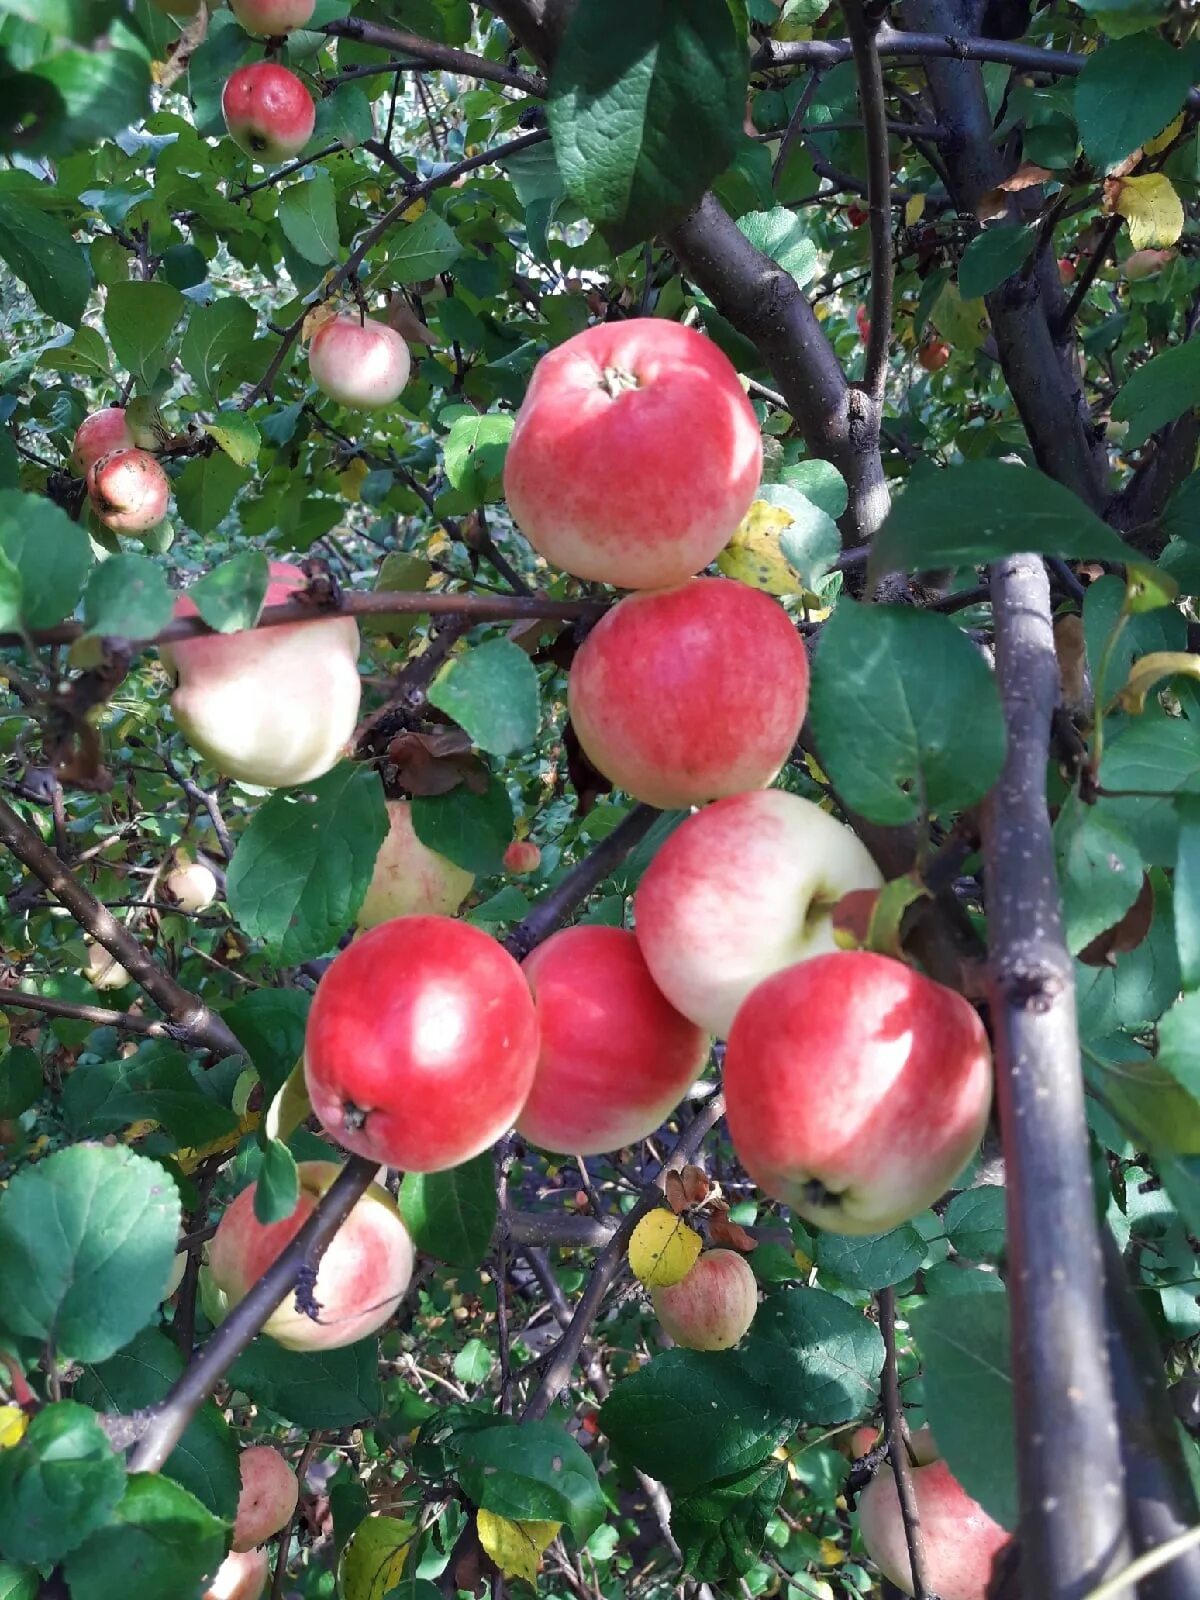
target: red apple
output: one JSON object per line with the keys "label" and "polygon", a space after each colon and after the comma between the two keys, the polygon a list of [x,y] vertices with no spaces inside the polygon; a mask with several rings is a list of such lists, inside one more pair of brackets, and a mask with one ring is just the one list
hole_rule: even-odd
{"label": "red apple", "polygon": [[575,576],[629,588],[659,588],[678,583],[703,569],[728,541],[749,508],[760,481],[762,450],[757,421],[731,363],[713,343],[688,327],[651,317],[590,327],[553,350],[539,361],[518,416],[504,467],[505,491],[513,517],[539,554]]}
{"label": "red apple", "polygon": [[278,1450],[270,1446],[252,1446],[239,1453],[239,1467],[241,1484],[231,1548],[237,1552],[247,1552],[271,1538],[286,1526],[295,1511],[299,1493],[299,1485],[294,1471]]}
{"label": "red apple", "polygon": [[230,9],[246,31],[258,37],[273,37],[285,35],[290,30],[303,27],[311,20],[317,0],[229,0]]}
{"label": "red apple", "polygon": [[170,498],[170,480],[155,456],[136,447],[113,450],[91,463],[86,475],[88,492],[97,517],[113,532],[130,534],[148,531],[162,521],[166,514]]}
{"label": "red apple", "polygon": [[844,1234],[876,1234],[897,1226],[936,1201],[966,1165],[985,1130],[992,1094],[991,1057],[984,1028],[968,1001],[898,961],[864,951],[827,954],[792,966],[762,982],[741,1005],[729,1034],[724,1069],[728,1127],[744,1168],[763,1191],[821,1228]]}
{"label": "red apple", "polygon": [[202,1600],[258,1600],[265,1590],[270,1571],[268,1555],[264,1548],[245,1552],[231,1552],[225,1559],[212,1582],[203,1595]]}
{"label": "red apple", "polygon": [[704,1068],[709,1043],[707,1035],[675,1010],[654,984],[632,933],[613,927],[581,925],[556,933],[529,956],[522,966],[536,1001],[542,1041],[533,1088],[517,1121],[518,1131],[532,1143],[553,1153],[590,1155],[617,1150],[650,1135],[660,1126]]}
{"label": "red apple", "polygon": [[79,477],[86,477],[91,466],[102,457],[115,452],[130,450],[135,447],[136,442],[127,422],[125,409],[120,406],[109,406],[86,417],[76,432],[71,453],[71,467]]}
{"label": "red apple", "polygon": [[1060,282],[1065,288],[1074,282],[1077,272],[1076,262],[1068,257],[1063,257],[1057,259],[1057,265]]}
{"label": "red apple", "polygon": [[847,209],[847,218],[853,228],[857,229],[863,226],[869,219],[869,211],[861,205],[851,204]]}
{"label": "red apple", "polygon": [[670,1287],[652,1289],[652,1299],[659,1322],[675,1344],[686,1349],[707,1351],[728,1349],[737,1344],[749,1329],[758,1308],[758,1287],[754,1272],[743,1256],[732,1250],[717,1249],[704,1252],[684,1278]]}
{"label": "red apple", "polygon": [[212,904],[218,893],[217,879],[211,869],[202,863],[195,862],[176,867],[164,878],[164,887],[185,912],[201,912]]}
{"label": "red apple", "polygon": [[388,800],[389,831],[377,855],[373,875],[356,919],[358,927],[368,929],[394,918],[413,915],[454,915],[473,888],[474,876],[422,843],[413,826],[410,802],[403,800]]}
{"label": "red apple", "polygon": [[[320,1258],[313,1295],[321,1313],[318,1322],[296,1308],[292,1295],[267,1319],[262,1330],[286,1348],[308,1351],[339,1348],[369,1336],[387,1323],[407,1288],[413,1269],[413,1246],[392,1197],[376,1183],[369,1186]],[[335,1162],[314,1161],[299,1164],[300,1198],[291,1217],[265,1226],[254,1217],[254,1184],[242,1190],[226,1209],[207,1249],[205,1308],[219,1320],[238,1304],[301,1228],[341,1169]]]}
{"label": "red apple", "polygon": [[945,340],[931,339],[922,344],[918,352],[918,361],[922,368],[928,372],[932,373],[942,370],[949,362],[951,355],[951,347]]}
{"label": "red apple", "polygon": [[[161,658],[178,679],[171,711],[186,739],[224,775],[268,788],[309,782],[332,768],[352,736],[357,719],[361,690],[357,666],[360,636],[353,617],[330,616],[294,624],[199,636],[160,647]],[[285,603],[308,580],[298,567],[273,561],[266,604]],[[195,603],[184,594],[176,600],[175,617],[196,616]]]}
{"label": "red apple", "polygon": [[396,400],[408,381],[411,365],[409,349],[401,335],[389,325],[374,319],[343,313],[324,322],[312,339],[309,350],[309,366],[312,379],[325,395],[345,406],[371,411]]}
{"label": "red apple", "polygon": [[541,852],[538,844],[528,840],[514,840],[506,848],[503,859],[503,865],[510,874],[521,876],[531,874],[537,870],[541,861]]}
{"label": "red apple", "polygon": [[222,109],[229,134],[237,145],[261,164],[276,164],[298,155],[311,139],[315,124],[315,106],[307,88],[294,73],[274,63],[260,62],[240,68],[227,79],[222,96]]}
{"label": "red apple", "polygon": [[[986,1600],[994,1557],[1008,1542],[1009,1536],[960,1485],[938,1455],[928,1428],[913,1434],[912,1445],[917,1464],[910,1469],[925,1550],[927,1586],[942,1600]],[[859,1530],[871,1560],[889,1580],[910,1596],[915,1593],[894,1472],[884,1464],[858,1499]]]}
{"label": "red apple", "polygon": [[427,1174],[456,1166],[486,1149],[515,1122],[530,1092],[537,1063],[539,1035],[533,1000],[521,969],[501,945],[473,926],[438,916],[410,916],[387,922],[365,933],[338,955],[321,980],[308,1018],[305,1057],[306,1080],[312,1107],[328,1133],[344,1147],[386,1165]]}
{"label": "red apple", "polygon": [[870,324],[866,307],[860,304],[856,309],[855,320],[861,341],[865,345],[869,342],[870,334]]}
{"label": "red apple", "polygon": [[725,1038],[742,1001],[764,978],[799,961],[836,950],[831,912],[847,892],[879,889],[883,880],[869,853],[850,830],[812,802],[780,790],[758,790],[720,800],[691,816],[666,839],[644,874],[635,895],[636,936],[654,981],[674,1006],[712,1034]]}
{"label": "red apple", "polygon": [[686,807],[771,783],[793,749],[807,708],[808,664],[803,642],[783,608],[767,594],[727,579],[696,579],[675,588],[627,597],[601,619],[576,654],[569,680],[569,708],[574,729],[589,760],[615,785],[641,801],[664,808]]}
{"label": "red apple", "polygon": [[1127,281],[1133,282],[1146,280],[1157,276],[1175,257],[1176,252],[1171,249],[1142,249],[1129,255],[1122,264],[1122,271]]}

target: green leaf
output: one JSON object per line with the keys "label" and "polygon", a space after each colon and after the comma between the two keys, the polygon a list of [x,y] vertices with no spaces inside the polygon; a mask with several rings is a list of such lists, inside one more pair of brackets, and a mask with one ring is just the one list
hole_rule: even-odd
{"label": "green leaf", "polygon": [[1130,423],[1122,448],[1132,450],[1145,443],[1153,433],[1200,403],[1200,342],[1191,340],[1160,352],[1135,370],[1117,395],[1112,407],[1112,418]]}
{"label": "green leaf", "polygon": [[761,487],[758,498],[785,509],[792,516],[792,523],[781,531],[780,546],[783,555],[808,586],[813,587],[829,570],[841,551],[841,537],[836,523],[826,509],[810,499],[789,482]]}
{"label": "green leaf", "polygon": [[439,673],[429,690],[428,700],[456,721],[470,736],[474,744],[492,754],[503,756],[533,745],[540,721],[539,687],[537,675],[526,653],[507,639],[492,639],[452,659]]}
{"label": "green leaf", "polygon": [[22,1294],[5,1296],[0,1304],[0,1321],[11,1333],[41,1341],[52,1340],[60,1358],[101,1361],[126,1344],[153,1316],[164,1295],[174,1259],[181,1214],[178,1190],[161,1166],[124,1148],[81,1145],[56,1153],[16,1174],[0,1198],[0,1282],[22,1285]]}
{"label": "green leaf", "polygon": [[[93,558],[87,534],[61,508],[44,497],[13,490],[0,490],[0,552],[20,577],[19,614],[0,606],[0,616],[6,629],[19,620],[30,629],[52,626],[71,614],[79,598]],[[9,607],[12,603],[11,577],[9,584],[0,584],[0,602],[7,592]]]}
{"label": "green leaf", "polygon": [[72,1600],[128,1600],[132,1594],[143,1600],[169,1600],[198,1593],[223,1560],[227,1527],[175,1481],[157,1474],[139,1474],[129,1477],[125,1493],[110,1523],[96,1532],[68,1557],[64,1568]]}
{"label": "green leaf", "polygon": [[235,356],[239,356],[254,339],[257,318],[251,307],[244,300],[228,297],[192,309],[180,350],[180,360],[202,396],[214,404],[223,397],[222,370]]}
{"label": "green leaf", "polygon": [[1074,101],[1075,116],[1084,150],[1094,167],[1104,173],[1165,129],[1182,107],[1190,87],[1192,65],[1187,54],[1158,36],[1140,34],[1103,45],[1087,58],[1075,84]]}
{"label": "green leaf", "polygon": [[191,1066],[183,1052],[171,1043],[157,1040],[143,1043],[131,1059],[79,1063],[64,1084],[61,1103],[66,1122],[77,1135],[102,1137],[146,1119],[161,1124],[180,1146],[197,1145],[228,1136],[238,1125],[237,1116],[215,1096],[209,1077]]}
{"label": "green leaf", "polygon": [[923,1357],[925,1407],[941,1454],[964,1489],[1005,1528],[1016,1528],[1018,1511],[1008,1304],[1006,1295],[989,1294],[950,1297],[924,1301],[908,1313],[912,1331]]}
{"label": "green leaf", "polygon": [[1159,1021],[1157,1063],[1167,1071],[1195,1097],[1200,1096],[1200,993],[1190,993],[1178,1000]]}
{"label": "green leaf", "polygon": [[1176,803],[1180,826],[1174,881],[1174,900],[1176,943],[1179,958],[1182,987],[1187,991],[1200,989],[1200,796],[1180,796]]}
{"label": "green leaf", "polygon": [[1006,1195],[1003,1187],[996,1185],[984,1185],[961,1192],[953,1197],[942,1214],[947,1237],[958,1254],[972,1261],[987,1261],[996,1259],[1003,1253],[1006,1234]]}
{"label": "green leaf", "polygon": [[[150,83],[149,61],[139,44],[126,30],[113,30],[108,48],[89,50],[65,50],[47,57],[35,70],[35,76],[50,86],[66,110],[65,120],[57,119],[30,142],[45,154],[60,156],[79,148],[94,148],[113,137],[114,130],[126,128],[142,119],[148,110]],[[113,48],[120,38],[126,44],[138,43],[138,54],[131,49]]]}
{"label": "green leaf", "polygon": [[1142,888],[1144,864],[1134,839],[1109,810],[1084,804],[1073,793],[1064,804],[1055,825],[1055,842],[1068,948],[1073,955],[1086,948],[1099,934],[1114,926],[1134,904]]}
{"label": "green leaf", "polygon": [[242,487],[250,480],[251,472],[222,451],[203,457],[192,457],[175,483],[176,502],[180,517],[197,534],[213,533],[229,512]]}
{"label": "green leaf", "polygon": [[470,1339],[455,1356],[453,1363],[454,1376],[460,1384],[476,1386],[484,1383],[497,1362],[489,1346],[483,1339]]}
{"label": "green leaf", "polygon": [[606,1517],[606,1507],[591,1459],[560,1424],[546,1420],[515,1424],[505,1418],[468,1436],[459,1456],[459,1481],[464,1492],[477,1506],[512,1520],[556,1521],[568,1525],[577,1541],[584,1542]]}
{"label": "green leaf", "polygon": [[111,373],[109,350],[101,334],[96,330],[85,325],[78,328],[73,338],[65,345],[48,347],[39,355],[38,366],[41,370],[71,372],[92,382],[109,380]]}
{"label": "green leaf", "polygon": [[389,823],[379,773],[358,763],[342,762],[307,788],[307,792],[276,791],[255,814],[239,840],[227,876],[227,899],[236,921],[251,938],[261,939],[282,965],[294,965],[330,950],[350,924],[368,886]]}
{"label": "green leaf", "polygon": [[105,328],[116,357],[123,367],[150,387],[167,364],[169,342],[188,304],[181,292],[165,282],[130,282],[114,284],[108,291],[105,309]]}
{"label": "green leaf", "polygon": [[719,1583],[731,1576],[745,1576],[759,1561],[769,1525],[787,1484],[787,1463],[768,1458],[745,1473],[674,1500],[670,1528],[682,1551],[682,1569],[697,1583]]}
{"label": "green leaf", "polygon": [[42,310],[53,320],[78,328],[86,309],[92,281],[88,256],[60,220],[10,194],[0,192],[0,257],[29,291]]}
{"label": "green leaf", "polygon": [[1035,469],[998,461],[983,460],[915,477],[892,510],[873,545],[868,581],[876,583],[889,572],[963,566],[1027,551],[1072,559],[1094,558],[1123,563],[1140,559],[1074,493]]}
{"label": "green leaf", "polygon": [[926,1242],[910,1222],[883,1235],[866,1237],[822,1233],[817,1236],[815,1260],[822,1273],[828,1272],[846,1287],[868,1290],[880,1289],[902,1282],[919,1269],[928,1252]]}
{"label": "green leaf", "polygon": [[190,587],[187,592],[205,622],[219,632],[227,633],[253,627],[262,610],[270,580],[268,559],[260,552],[251,550],[243,552],[220,564]]}
{"label": "green leaf", "polygon": [[1000,223],[986,228],[972,240],[963,253],[958,269],[958,288],[964,300],[976,299],[991,292],[1018,270],[1031,253],[1036,242],[1037,230],[1033,225],[1020,226]]}
{"label": "green leaf", "polygon": [[686,214],[731,160],[739,138],[744,111],[748,59],[725,0],[580,0],[571,14],[551,75],[548,115],[557,163],[568,192],[619,251],[639,242]]}
{"label": "green leaf", "polygon": [[204,432],[214,439],[228,457],[240,466],[251,467],[257,459],[261,445],[261,436],[256,425],[241,412],[225,410],[219,413],[215,421],[202,424]]}
{"label": "green leaf", "polygon": [[87,632],[94,636],[117,636],[137,641],[152,638],[171,620],[174,598],[161,565],[145,556],[134,554],[117,554],[93,567],[84,595],[84,619]]}
{"label": "green leaf", "polygon": [[1180,992],[1180,979],[1175,941],[1170,889],[1161,873],[1156,870],[1150,874],[1154,893],[1154,912],[1150,932],[1133,951],[1118,956],[1114,966],[1090,967],[1077,961],[1075,967],[1076,996],[1081,1028],[1085,1038],[1103,1037],[1121,1029],[1136,1032],[1156,1021]]}
{"label": "green leaf", "polygon": [[453,231],[438,213],[427,210],[418,219],[392,235],[387,260],[388,277],[396,284],[411,284],[435,277],[453,265],[462,254],[462,247]]}
{"label": "green leaf", "polygon": [[20,1568],[0,1561],[0,1600],[37,1600],[40,1588],[38,1572],[31,1568]]}
{"label": "green leaf", "polygon": [[325,168],[319,166],[309,177],[285,190],[280,198],[278,214],[283,233],[293,248],[306,260],[323,267],[339,258],[340,244],[333,179]]}
{"label": "green leaf", "polygon": [[864,1320],[855,1308],[836,1296],[814,1288],[802,1287],[778,1292],[764,1301],[738,1353],[748,1371],[771,1396],[773,1404],[787,1411],[798,1422],[839,1423],[863,1415],[873,1404],[883,1363],[883,1344],[878,1329]]}
{"label": "green leaf", "polygon": [[17,1046],[7,1051],[0,1061],[0,1119],[12,1119],[18,1117],[36,1101],[43,1092],[44,1084],[42,1065],[36,1051],[24,1046]]}
{"label": "green leaf", "polygon": [[299,1198],[299,1175],[295,1159],[285,1144],[276,1139],[270,1139],[266,1143],[254,1193],[254,1212],[256,1220],[265,1226],[285,1220],[293,1215]]}
{"label": "green leaf", "polygon": [[400,1186],[399,1203],[404,1220],[417,1250],[466,1271],[478,1267],[485,1258],[496,1224],[497,1209],[494,1166],[490,1150],[449,1171],[431,1174],[406,1173]]}
{"label": "green leaf", "polygon": [[[184,1358],[173,1339],[160,1328],[148,1327],[123,1350],[98,1366],[85,1368],[74,1389],[75,1397],[95,1410],[126,1414],[160,1403],[185,1368]],[[193,1495],[216,1516],[232,1521],[240,1492],[237,1438],[218,1406],[210,1399],[194,1414],[178,1444],[161,1470]]]}
{"label": "green leaf", "polygon": [[245,1048],[255,1069],[267,1092],[268,1100],[274,1097],[302,1055],[306,1023],[311,997],[300,989],[269,988],[252,991],[236,1001],[224,1011],[223,1018]]}
{"label": "green leaf", "polygon": [[379,1360],[378,1340],[368,1339],[339,1349],[303,1352],[288,1350],[266,1338],[258,1338],[240,1355],[229,1373],[229,1382],[256,1402],[300,1428],[340,1430],[351,1428],[380,1414],[383,1404],[378,1372]]}
{"label": "green leaf", "polygon": [[801,288],[816,275],[820,267],[820,257],[806,225],[800,216],[784,206],[777,206],[770,210],[748,212],[738,218],[738,227],[755,247],[790,273]]}
{"label": "green leaf", "polygon": [[1160,866],[1174,866],[1178,849],[1179,816],[1174,797],[1178,794],[1200,794],[1200,728],[1193,722],[1147,714],[1118,729],[1105,746],[1101,770],[1101,783],[1115,795],[1104,799],[1105,809],[1126,826],[1147,861]]}
{"label": "green leaf", "polygon": [[897,826],[931,813],[951,813],[981,800],[1001,772],[1005,747],[1004,726],[995,680],[978,650],[948,618],[915,609],[862,605],[844,598],[824,629],[813,672],[810,717],[822,763],[846,806],[873,821]]}
{"label": "green leaf", "polygon": [[0,1553],[12,1561],[47,1565],[57,1562],[106,1521],[125,1490],[125,1469],[93,1412],[72,1400],[47,1406],[33,1417],[23,1438],[11,1449],[0,1451]]}
{"label": "green leaf", "polygon": [[507,448],[516,420],[511,413],[472,414],[455,419],[443,446],[446,475],[453,487],[468,495],[474,504],[486,504],[503,499],[502,474]]}

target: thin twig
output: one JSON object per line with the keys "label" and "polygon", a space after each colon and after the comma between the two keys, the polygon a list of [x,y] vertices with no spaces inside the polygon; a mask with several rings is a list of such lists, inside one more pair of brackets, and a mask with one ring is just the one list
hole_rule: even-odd
{"label": "thin twig", "polygon": [[[300,1514],[300,1501],[298,1495],[296,1504],[287,1522],[279,1534],[279,1543],[269,1600],[281,1600],[286,1576],[288,1558],[292,1534]],[[311,1433],[304,1447],[295,1469],[300,1495],[304,1492],[306,1474],[320,1444],[323,1433],[319,1430]]]}
{"label": "thin twig", "polygon": [[[320,31],[332,38],[341,38],[402,53],[426,65],[431,65],[457,75],[495,83],[518,90],[536,98],[543,98],[548,90],[545,81],[537,75],[514,69],[464,50],[431,41],[403,29],[381,25],[351,17],[328,22]],[[407,61],[389,63],[377,70],[397,71],[412,64]]]}
{"label": "thin twig", "polygon": [[909,1560],[915,1600],[926,1600],[928,1589],[926,1553],[908,1452],[908,1434],[899,1387],[895,1326],[895,1290],[890,1287],[878,1292],[879,1324],[885,1347],[885,1362],[882,1377],[882,1386],[890,1460],[895,1481]]}
{"label": "thin twig", "polygon": [[871,237],[871,282],[869,324],[863,386],[877,406],[882,405],[887,373],[893,310],[893,286],[891,184],[887,121],[882,69],[876,44],[877,26],[867,15],[862,0],[847,0],[844,11],[854,50],[867,154],[867,195]]}

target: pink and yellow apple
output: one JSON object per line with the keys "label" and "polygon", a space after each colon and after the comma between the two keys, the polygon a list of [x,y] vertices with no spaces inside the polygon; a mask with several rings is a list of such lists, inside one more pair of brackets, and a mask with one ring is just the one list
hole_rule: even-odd
{"label": "pink and yellow apple", "polygon": [[115,990],[126,986],[133,981],[126,969],[97,941],[87,937],[84,942],[87,955],[87,963],[82,974],[92,986],[99,991]]}
{"label": "pink and yellow apple", "polygon": [[128,534],[143,533],[158,525],[166,515],[170,498],[170,479],[155,456],[137,447],[113,450],[93,461],[87,471],[86,480],[90,500],[99,520],[114,532]]}
{"label": "pink and yellow apple", "polygon": [[230,9],[247,33],[260,37],[275,37],[284,35],[293,29],[304,27],[311,20],[315,7],[315,0],[229,0]]}
{"label": "pink and yellow apple", "polygon": [[506,871],[515,876],[523,876],[535,872],[541,864],[541,850],[535,842],[528,840],[514,840],[507,847],[504,853],[503,862]]}
{"label": "pink and yellow apple", "polygon": [[666,839],[643,876],[635,895],[636,935],[652,977],[673,1005],[710,1033],[726,1038],[739,1005],[760,981],[786,966],[836,949],[830,913],[841,898],[850,891],[876,889],[884,882],[869,853],[849,829],[808,800],[779,790],[755,790],[719,800],[691,816]]}
{"label": "pink and yellow apple", "polygon": [[330,1136],[347,1149],[387,1165],[426,1174],[456,1166],[485,1150],[514,1123],[530,1092],[537,1064],[539,1033],[533,999],[520,967],[499,943],[471,925],[440,916],[410,916],[391,920],[361,935],[336,957],[320,981],[307,1021],[304,1074],[313,1109]]}
{"label": "pink and yellow apple", "polygon": [[662,588],[677,584],[703,569],[729,540],[753,500],[761,476],[762,448],[757,420],[731,363],[713,343],[691,328],[655,318],[638,318],[591,327],[545,355],[537,365],[517,419],[504,467],[505,492],[514,519],[539,554],[575,576],[627,588]]}
{"label": "pink and yellow apple", "polygon": [[231,1548],[237,1552],[247,1552],[271,1538],[287,1524],[295,1511],[299,1494],[299,1485],[295,1472],[277,1449],[266,1445],[250,1447],[241,1451],[238,1458],[241,1484]]}
{"label": "pink and yellow apple", "polygon": [[[939,1457],[928,1427],[911,1436],[915,1464],[909,1468],[924,1542],[927,1585],[942,1600],[986,1600],[994,1558],[1008,1542],[1010,1536],[965,1491]],[[893,1468],[884,1464],[861,1495],[858,1504],[859,1530],[870,1559],[891,1582],[911,1597],[915,1590]]]}
{"label": "pink and yellow apple", "polygon": [[473,888],[474,876],[424,844],[414,831],[411,804],[405,800],[387,801],[389,830],[376,858],[373,875],[355,922],[360,928],[369,929],[394,918],[415,915],[452,915],[457,912]]}
{"label": "pink and yellow apple", "polygon": [[533,1087],[517,1120],[517,1130],[532,1143],[553,1153],[590,1155],[617,1150],[655,1132],[703,1070],[709,1043],[707,1035],[675,1010],[655,985],[632,933],[612,927],[581,925],[554,933],[522,964],[536,1003],[542,1041]]}
{"label": "pink and yellow apple", "polygon": [[966,999],[897,961],[865,950],[818,956],[780,971],[757,986],[739,1008],[728,1038],[724,1069],[728,1125],[736,1153],[752,1179],[766,1194],[790,1206],[808,1223],[842,1234],[879,1234],[910,1219],[938,1199],[966,1165],[984,1132],[992,1096],[991,1056],[983,1025]]}
{"label": "pink and yellow apple", "polygon": [[312,379],[323,393],[344,406],[373,411],[396,400],[407,383],[412,362],[406,341],[393,327],[375,319],[341,312],[321,324],[309,346],[309,366]]}
{"label": "pink and yellow apple", "polygon": [[164,886],[168,893],[179,905],[183,911],[195,913],[204,910],[212,904],[218,894],[218,885],[216,877],[210,868],[199,862],[192,862],[174,868],[164,879]]}
{"label": "pink and yellow apple", "polygon": [[[335,1349],[368,1337],[388,1321],[411,1281],[414,1254],[410,1237],[391,1196],[377,1184],[369,1186],[320,1258],[312,1297],[321,1311],[317,1321],[297,1309],[291,1295],[266,1320],[262,1331],[287,1348],[305,1351]],[[254,1184],[242,1190],[227,1207],[207,1248],[205,1307],[218,1321],[238,1304],[305,1223],[341,1170],[335,1162],[312,1161],[299,1163],[300,1195],[295,1212],[283,1221],[264,1225],[254,1217]]]}
{"label": "pink and yellow apple", "polygon": [[770,784],[794,748],[808,704],[808,663],[803,641],[779,602],[764,593],[725,578],[700,578],[673,588],[630,595],[604,616],[587,637],[574,659],[568,686],[570,716],[580,743],[591,763],[615,785],[637,799],[662,808],[687,807]]}
{"label": "pink and yellow apple", "polygon": [[[294,624],[198,636],[160,647],[162,659],[179,680],[171,701],[174,718],[189,742],[225,776],[267,788],[308,783],[334,766],[354,732],[362,692],[358,671],[359,633],[353,617],[330,616]],[[304,573],[295,566],[273,561],[266,605],[282,604],[307,585]],[[196,605],[184,594],[175,603],[176,618],[198,615]]]}
{"label": "pink and yellow apple", "polygon": [[311,139],[315,125],[315,105],[304,83],[288,69],[271,62],[260,62],[237,69],[226,82],[222,96],[222,110],[229,134],[236,144],[260,164],[273,164],[285,161],[299,154]]}
{"label": "pink and yellow apple", "polygon": [[716,1249],[704,1252],[684,1278],[670,1287],[651,1290],[657,1319],[676,1345],[686,1349],[705,1351],[722,1350],[736,1345],[749,1329],[758,1308],[758,1285],[753,1271],[746,1259],[734,1250]]}
{"label": "pink and yellow apple", "polygon": [[259,1600],[265,1589],[270,1572],[268,1552],[262,1548],[244,1552],[231,1552],[225,1559],[201,1600]]}
{"label": "pink and yellow apple", "polygon": [[124,407],[109,406],[86,417],[75,434],[71,455],[71,465],[77,476],[85,478],[91,466],[101,458],[112,453],[133,449],[137,443],[128,424]]}

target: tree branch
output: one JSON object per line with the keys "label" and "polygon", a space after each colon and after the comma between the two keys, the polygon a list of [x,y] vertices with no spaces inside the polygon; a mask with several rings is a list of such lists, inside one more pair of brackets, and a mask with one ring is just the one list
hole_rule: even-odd
{"label": "tree branch", "polygon": [[890,1286],[877,1294],[880,1327],[885,1347],[885,1362],[882,1377],[882,1388],[890,1462],[895,1481],[910,1565],[914,1596],[919,1600],[926,1600],[929,1592],[924,1541],[908,1453],[908,1435],[899,1388],[895,1327],[895,1291]]}
{"label": "tree branch", "polygon": [[886,382],[893,312],[893,269],[890,160],[882,67],[876,44],[878,25],[867,16],[862,0],[848,0],[844,12],[853,47],[867,156],[867,193],[871,235],[871,294],[863,386],[875,405],[881,408]]}
{"label": "tree branch", "polygon": [[223,1056],[243,1054],[241,1045],[222,1020],[201,1001],[176,983],[93,895],[6,801],[0,798],[0,840],[39,879],[92,937],[121,964],[162,1010],[197,1045]]}
{"label": "tree branch", "polygon": [[1045,786],[1051,722],[1060,690],[1046,571],[1040,557],[1009,557],[990,568],[997,669],[1009,744],[1004,769],[982,812],[989,941],[988,979],[1007,1185],[1007,1238],[1021,1519],[1023,1593],[1031,1600],[1057,1600],[1080,1593],[1128,1560],[1118,1427],[1105,1342],[1102,1263],[1090,1172],[1072,966],[1064,941]]}
{"label": "tree branch", "polygon": [[184,1043],[199,1043],[177,1024],[160,1022],[139,1015],[86,1004],[80,1004],[16,990],[2,990],[0,994],[0,1009],[28,1011],[87,1022],[97,1026],[107,1026],[153,1038],[171,1039]]}
{"label": "tree branch", "polygon": [[[402,52],[420,62],[458,75],[499,84],[538,98],[546,96],[546,83],[539,76],[508,67],[470,52],[428,40],[406,30],[349,17],[329,22],[320,30],[330,37],[352,40],[359,43]],[[387,70],[397,70],[411,63],[390,63]]]}

